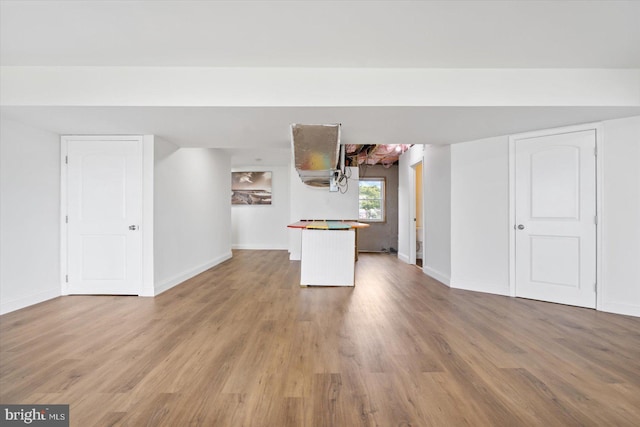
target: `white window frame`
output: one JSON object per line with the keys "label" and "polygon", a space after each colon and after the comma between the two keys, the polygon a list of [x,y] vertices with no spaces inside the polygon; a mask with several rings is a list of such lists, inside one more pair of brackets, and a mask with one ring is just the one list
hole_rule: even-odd
{"label": "white window frame", "polygon": [[360,194],[360,182],[364,181],[381,182],[381,199],[380,197],[381,205],[381,219],[363,219],[358,215],[359,219],[357,220],[361,222],[374,223],[386,223],[386,177],[367,177],[365,178],[360,178],[358,187],[359,191],[358,202],[358,208],[360,212],[360,201],[361,203]]}

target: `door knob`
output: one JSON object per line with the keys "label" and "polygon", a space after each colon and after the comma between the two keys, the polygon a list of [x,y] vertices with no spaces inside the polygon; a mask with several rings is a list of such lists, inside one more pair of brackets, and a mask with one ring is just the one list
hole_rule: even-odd
{"label": "door knob", "polygon": [[137,230],[138,227],[135,225],[130,225],[129,227],[129,231],[130,230],[134,231]]}
{"label": "door knob", "polygon": [[522,230],[526,227],[522,224],[520,224],[517,226],[518,230]]}

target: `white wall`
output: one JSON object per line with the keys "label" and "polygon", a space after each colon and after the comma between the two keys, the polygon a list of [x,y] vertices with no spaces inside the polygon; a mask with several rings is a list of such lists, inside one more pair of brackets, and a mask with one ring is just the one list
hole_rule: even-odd
{"label": "white wall", "polygon": [[[358,219],[359,194],[358,183],[359,171],[357,167],[349,167],[351,177],[348,181],[348,188],[346,192],[330,192],[328,187],[311,187],[303,183],[293,165],[290,170],[291,194],[290,223],[301,220],[316,219],[339,220],[354,220]],[[301,233],[299,229],[289,229],[289,251],[291,260],[300,260]]]}
{"label": "white wall", "polygon": [[[0,313],[10,312],[60,295],[60,142],[59,135],[27,126],[2,116],[0,130]],[[230,172],[229,156],[222,151],[211,149],[179,149],[169,142],[155,138],[154,215],[154,254],[155,294],[159,293],[226,259],[231,256]]]}
{"label": "white wall", "polygon": [[60,142],[59,135],[30,127],[3,117],[0,120],[0,314],[19,309],[61,295],[60,274]]}
{"label": "white wall", "polygon": [[272,205],[235,205],[231,206],[232,224],[232,244],[234,249],[269,249],[284,250],[288,249],[289,239],[287,224],[289,224],[290,208],[290,186],[289,182],[290,176],[290,166],[261,166],[252,166],[234,167],[231,171],[272,171]]}
{"label": "white wall", "polygon": [[[508,137],[504,136],[451,145],[451,227],[451,286],[470,290],[509,295],[508,186]],[[604,136],[599,154],[603,165],[602,171],[603,197],[601,201],[602,273],[598,291],[598,308],[604,311],[640,316],[640,198],[640,116],[602,122]]]}
{"label": "white wall", "polygon": [[450,285],[451,277],[451,258],[452,238],[451,231],[452,221],[451,198],[451,146],[444,146],[426,145],[424,152],[423,175],[423,198],[424,202],[423,211],[424,236],[423,249],[423,271],[445,284]]}
{"label": "white wall", "polygon": [[[414,171],[411,167],[419,162],[423,161],[424,149],[424,145],[414,145],[399,157],[399,164],[398,215],[398,258],[407,263],[412,262],[411,258],[411,254],[415,249],[414,230],[415,226],[411,217],[413,212],[415,201],[415,196],[413,192],[413,177]],[[423,177],[423,189],[424,187],[424,175]]]}
{"label": "white wall", "polygon": [[618,313],[640,316],[640,115],[632,118],[607,121],[603,122],[604,138],[604,146],[600,153],[603,163],[602,242],[603,247],[602,274],[602,281],[599,291],[600,309]]}
{"label": "white wall", "polygon": [[509,241],[508,224],[509,200],[508,171],[509,160],[508,149],[508,137],[502,136],[464,143],[451,145],[451,287],[505,295],[509,295]]}
{"label": "white wall", "polygon": [[156,137],[155,142],[154,215],[154,255],[155,293],[157,294],[231,257],[231,204],[230,199],[231,171],[229,155],[221,150],[213,149],[185,148],[180,149],[171,143]]}
{"label": "white wall", "polygon": [[199,67],[52,67],[16,66],[0,68],[0,101],[3,105],[146,106],[332,106],[568,106],[640,106],[640,74],[634,69],[531,69],[363,68],[221,68]]}

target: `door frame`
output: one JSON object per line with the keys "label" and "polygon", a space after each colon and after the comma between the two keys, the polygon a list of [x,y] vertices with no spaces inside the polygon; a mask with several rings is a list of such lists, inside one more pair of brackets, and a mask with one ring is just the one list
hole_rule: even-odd
{"label": "door frame", "polygon": [[515,145],[518,140],[576,132],[594,130],[596,138],[596,215],[597,219],[596,230],[596,310],[601,310],[603,289],[602,272],[602,226],[603,178],[604,133],[602,123],[590,123],[511,135],[509,137],[508,151],[509,161],[509,275],[509,296],[516,297],[516,278],[515,271],[516,265],[515,242],[516,236],[515,229],[516,225],[515,188]]}
{"label": "door frame", "polygon": [[140,224],[140,232],[142,233],[141,278],[140,288],[138,292],[138,296],[154,296],[153,253],[153,168],[154,164],[153,155],[154,139],[153,135],[61,135],[60,140],[60,273],[59,279],[61,295],[69,295],[67,280],[68,248],[67,221],[66,223],[68,198],[67,191],[68,177],[67,168],[68,142],[76,140],[117,141],[139,141],[142,152],[142,160],[141,164],[142,172],[142,220]]}
{"label": "door frame", "polygon": [[422,270],[426,264],[425,260],[424,241],[424,167],[424,156],[421,159],[409,165],[411,172],[410,188],[411,193],[410,200],[410,217],[409,256],[409,263],[416,266],[417,254],[417,213],[418,209],[417,200],[417,183],[418,179],[417,166],[421,164],[421,172],[420,177],[422,192],[423,192],[421,200],[422,205],[420,210],[422,215],[421,222],[423,225],[422,234],[423,252],[422,259],[423,261]]}

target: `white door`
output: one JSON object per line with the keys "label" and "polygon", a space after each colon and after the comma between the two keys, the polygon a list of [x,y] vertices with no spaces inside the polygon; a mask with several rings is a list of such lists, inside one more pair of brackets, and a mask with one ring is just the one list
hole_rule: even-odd
{"label": "white door", "polygon": [[104,139],[70,137],[65,140],[67,152],[66,166],[67,222],[67,273],[66,294],[139,294],[141,287],[142,257],[142,241],[140,227],[142,216],[142,140],[116,138],[112,140]]}
{"label": "white door", "polygon": [[516,140],[515,145],[515,258],[516,296],[578,306],[595,308],[596,300],[596,140],[595,130],[581,131]]}

